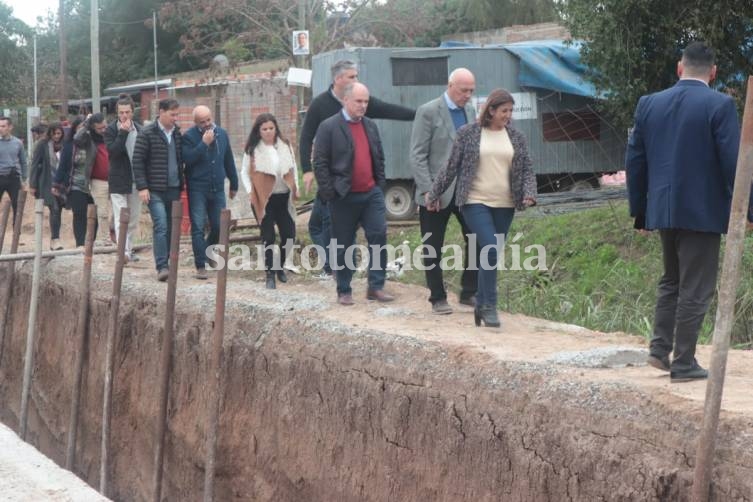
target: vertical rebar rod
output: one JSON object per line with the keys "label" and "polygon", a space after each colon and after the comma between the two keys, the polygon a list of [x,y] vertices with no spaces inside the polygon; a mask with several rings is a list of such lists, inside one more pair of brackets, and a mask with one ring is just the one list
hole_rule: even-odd
{"label": "vertical rebar rod", "polygon": [[74,467],[81,391],[81,386],[87,338],[91,276],[94,236],[97,219],[95,205],[89,204],[87,210],[87,226],[85,242],[83,275],[81,284],[82,288],[77,321],[76,348],[74,370],[74,381],[72,389],[71,407],[69,413],[69,426],[66,451],[66,469],[73,471]]}
{"label": "vertical rebar rod", "polygon": [[740,267],[742,260],[751,185],[753,178],[753,77],[749,77],[743,119],[741,139],[738,157],[728,233],[726,239],[724,255],[713,339],[713,348],[705,399],[704,415],[697,448],[692,493],[692,501],[697,502],[706,502],[709,498],[713,462],[731,332],[734,324],[734,312],[736,295],[741,274]]}
{"label": "vertical rebar rod", "polygon": [[110,313],[106,343],[105,370],[104,379],[100,467],[100,481],[99,490],[102,495],[108,496],[108,485],[109,447],[111,417],[115,348],[115,340],[117,331],[123,271],[125,263],[125,249],[129,219],[129,209],[121,209],[120,214],[117,241],[118,252],[113,281],[113,288],[109,306]]}
{"label": "vertical rebar rod", "polygon": [[40,198],[35,200],[35,256],[33,264],[31,295],[28,318],[22,389],[20,415],[20,438],[25,441],[26,437],[28,418],[29,396],[31,387],[33,364],[34,347],[36,335],[36,323],[39,294],[39,289],[42,247],[42,232],[44,205],[44,200]]}
{"label": "vertical rebar rod", "polygon": [[[227,265],[219,269],[217,278],[214,325],[211,343],[210,361],[208,374],[209,378],[206,443],[205,479],[204,484],[204,502],[214,502],[214,479],[216,467],[216,452],[218,433],[220,398],[224,325],[227,283]],[[227,208],[221,212],[219,242],[221,247],[219,251],[223,263],[227,264],[229,241],[230,218],[231,212]]]}
{"label": "vertical rebar rod", "polygon": [[155,468],[153,482],[153,502],[160,502],[161,497],[165,434],[167,426],[167,411],[172,350],[174,333],[174,317],[179,257],[180,236],[182,217],[182,204],[180,200],[172,202],[171,213],[172,220],[170,244],[168,285],[160,367],[160,381],[159,410],[157,420],[157,434],[155,452]]}

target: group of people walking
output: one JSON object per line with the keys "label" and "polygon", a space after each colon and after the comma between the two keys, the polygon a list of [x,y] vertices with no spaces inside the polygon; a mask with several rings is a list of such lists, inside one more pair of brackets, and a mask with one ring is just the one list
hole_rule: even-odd
{"label": "group of people walking", "polygon": [[[299,143],[303,185],[308,193],[316,179],[318,187],[309,226],[314,244],[337,251],[325,253],[323,276],[335,275],[338,304],[348,306],[355,304],[351,283],[354,269],[344,258],[360,226],[370,247],[381,251],[370,255],[366,299],[385,303],[395,299],[385,288],[386,261],[385,156],[374,118],[413,121],[409,158],[413,171],[423,244],[423,258],[432,313],[443,316],[452,313],[440,263],[449,217],[457,218],[466,243],[458,303],[473,307],[475,324],[497,327],[497,245],[509,230],[514,214],[536,204],[536,180],[524,135],[511,125],[514,96],[504,88],[490,91],[478,115],[471,102],[476,78],[467,68],[456,68],[449,76],[446,92],[415,110],[377,100],[358,79],[358,68],[352,61],[339,61],[332,66],[332,85],[312,101],[304,122]],[[727,230],[740,132],[733,99],[708,88],[716,73],[713,51],[701,41],[688,45],[678,66],[679,81],[673,88],[640,98],[626,156],[630,210],[639,231],[660,230],[665,271],[660,281],[649,364],[671,374],[672,381],[695,380],[708,375],[694,358],[698,332],[715,289],[721,235]],[[117,119],[108,125],[101,113],[74,119],[67,137],[61,124],[51,124],[34,146],[28,182],[30,191],[50,208],[51,248],[60,249],[60,217],[63,206],[72,208],[76,246],[84,243],[87,204],[95,203],[98,210],[97,243],[106,243],[112,215],[117,226],[121,210],[131,211],[125,252],[133,260],[132,244],[142,204],[147,204],[153,223],[153,249],[158,281],[168,279],[171,203],[179,198],[181,187],[187,186],[196,278],[206,279],[207,248],[218,241],[220,211],[226,206],[225,179],[230,183],[229,198],[235,198],[239,181],[227,131],[215,125],[210,108],[198,105],[193,111],[194,126],[182,134],[176,124],[179,103],[173,99],[160,100],[158,119],[144,128],[133,120],[134,103],[125,95],[117,101]],[[260,227],[265,250],[266,288],[288,280],[283,267],[295,235],[295,201],[299,191],[295,156],[274,115],[265,112],[256,117],[244,148],[241,176]],[[0,116],[0,195],[9,192],[14,210],[19,189],[26,178],[26,160],[21,142],[11,135],[12,120]],[[468,267],[471,251],[487,248],[486,268]],[[272,248],[278,233],[281,246],[278,262]],[[470,249],[469,236],[474,235],[478,246]]]}
{"label": "group of people walking", "polygon": [[[171,203],[179,199],[182,187],[187,186],[192,228],[192,242],[197,279],[206,279],[206,248],[218,241],[220,212],[226,206],[225,177],[230,180],[230,198],[234,197],[238,187],[238,178],[227,132],[215,125],[210,110],[204,106],[198,106],[192,111],[195,125],[182,135],[176,124],[179,105],[175,99],[160,100],[157,120],[144,127],[134,120],[134,103],[128,95],[121,95],[117,102],[117,118],[108,125],[102,113],[76,117],[71,123],[67,135],[60,123],[49,124],[46,135],[34,145],[28,189],[35,197],[44,199],[50,210],[51,249],[60,249],[60,217],[63,206],[70,208],[73,214],[73,230],[76,246],[84,246],[86,234],[87,205],[94,204],[97,210],[95,245],[103,246],[115,243],[122,211],[129,210],[129,224],[126,234],[125,253],[128,261],[139,261],[133,250],[133,242],[138,230],[142,204],[147,204],[153,225],[153,250],[158,281],[167,281],[169,266],[168,250],[170,239]],[[25,164],[14,172],[20,178],[25,178]],[[17,196],[11,191],[11,197],[14,203]],[[204,233],[208,222],[209,234]]]}
{"label": "group of people walking", "polygon": [[[649,365],[669,373],[672,383],[705,379],[709,373],[695,359],[698,334],[715,290],[721,235],[727,232],[740,138],[740,124],[733,98],[708,87],[716,76],[715,53],[705,42],[693,42],[686,47],[676,69],[680,80],[669,89],[640,98],[626,153],[626,165],[630,211],[641,234],[657,229],[662,243],[664,272],[659,282]],[[468,235],[474,235],[480,248],[489,248],[488,267],[477,271],[464,266],[458,302],[474,306],[475,325],[500,326],[497,310],[497,237],[507,234],[515,212],[536,204],[536,181],[524,135],[511,125],[514,97],[504,89],[491,90],[476,121],[470,99],[476,87],[471,71],[460,67],[451,73],[445,94],[417,108],[413,122],[410,153],[424,244],[424,261],[432,311],[440,316],[452,313],[439,264],[448,220],[454,214],[466,239],[465,259],[469,259]],[[384,157],[377,129],[369,117],[409,120],[398,107],[390,109],[370,96],[367,87],[357,82],[357,70],[351,62],[338,62],[333,68],[333,85],[314,100],[332,116],[323,120],[320,114],[307,117],[301,142],[301,160],[306,163],[314,140],[313,169],[319,187],[317,202],[322,216],[311,223],[312,235],[327,235],[323,223],[329,218],[333,240],[345,248],[354,242],[356,228],[361,225],[370,246],[385,243],[384,195]],[[388,302],[394,298],[383,290],[386,253],[371,255],[366,298]],[[338,303],[352,306],[351,271],[345,263],[343,248],[337,248],[336,265]],[[753,225],[753,191],[747,217]],[[303,175],[308,189],[312,176]]]}
{"label": "group of people walking", "polygon": [[[348,247],[354,243],[357,228],[362,227],[370,249],[380,251],[371,254],[366,299],[384,302],[393,301],[393,295],[384,290],[386,267],[386,238],[384,154],[374,118],[413,120],[410,159],[416,185],[416,201],[419,205],[421,232],[425,237],[423,259],[433,313],[443,315],[452,314],[440,265],[445,234],[450,216],[455,215],[460,223],[466,243],[459,303],[474,307],[475,325],[500,326],[497,310],[497,285],[498,235],[504,237],[508,232],[515,210],[522,210],[536,204],[536,181],[524,136],[510,125],[514,96],[504,89],[496,89],[488,96],[478,120],[470,100],[475,90],[475,76],[466,68],[457,68],[450,74],[446,92],[414,111],[372,98],[366,86],[357,81],[357,67],[351,61],[339,61],[332,68],[332,86],[315,98],[304,122],[300,144],[305,186],[309,188],[313,179],[306,159],[311,158],[318,189],[309,227],[314,243],[324,247],[330,240],[338,245],[335,260],[338,303],[345,306],[354,305],[351,284],[353,271],[344,260]],[[475,234],[481,247],[488,245],[487,267],[479,271],[469,267],[469,234]]]}
{"label": "group of people walking", "polygon": [[[428,235],[423,256],[433,313],[443,315],[452,313],[439,264],[449,217],[454,214],[460,222],[466,242],[466,258],[468,263],[468,234],[475,233],[481,245],[496,243],[496,234],[507,234],[514,212],[535,204],[536,185],[524,137],[509,125],[514,97],[502,88],[492,92],[483,107],[480,122],[470,101],[475,88],[474,74],[462,67],[452,72],[444,95],[414,110],[372,98],[367,87],[358,81],[358,68],[352,61],[339,61],[332,67],[332,86],[312,101],[303,125],[299,146],[304,188],[309,192],[316,178],[318,188],[309,226],[313,242],[326,249],[335,244],[336,253],[325,253],[322,277],[335,275],[338,304],[354,305],[351,283],[354,270],[344,260],[348,248],[355,243],[357,228],[362,227],[369,245],[382,250],[370,257],[366,298],[386,303],[395,299],[385,288],[386,262],[386,229],[384,152],[374,118],[414,121],[410,159],[415,175],[422,233]],[[229,198],[234,198],[238,189],[238,176],[228,133],[214,122],[210,108],[198,105],[193,111],[194,126],[182,133],[177,125],[179,103],[173,99],[160,100],[157,120],[143,127],[134,120],[134,103],[124,94],[117,101],[117,118],[108,125],[100,113],[74,119],[66,136],[61,124],[50,124],[45,135],[34,147],[29,183],[30,190],[50,208],[51,249],[60,249],[60,217],[63,206],[72,209],[76,246],[84,245],[87,204],[97,205],[96,245],[109,245],[117,234],[121,210],[131,212],[126,247],[127,260],[139,260],[132,250],[142,204],[146,204],[152,220],[155,267],[158,281],[168,280],[171,207],[185,185],[187,191],[196,279],[207,279],[207,248],[218,242],[220,213],[226,205],[225,180],[230,180]],[[295,156],[274,115],[265,112],[256,117],[244,148],[240,174],[262,234],[267,289],[288,280],[283,267],[295,238],[295,201],[299,191]],[[474,307],[476,325],[499,326],[496,308],[496,251],[489,254],[490,271],[465,269],[458,303]],[[279,233],[280,254],[272,252]]]}

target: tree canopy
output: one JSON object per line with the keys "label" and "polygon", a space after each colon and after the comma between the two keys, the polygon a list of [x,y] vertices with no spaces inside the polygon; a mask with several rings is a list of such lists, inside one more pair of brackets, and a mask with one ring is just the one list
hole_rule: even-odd
{"label": "tree canopy", "polygon": [[[262,59],[292,57],[291,36],[293,30],[300,28],[301,14],[310,33],[310,44],[314,53],[350,46],[436,46],[445,34],[552,20],[556,17],[555,0],[303,0],[226,0],[220,2],[201,0],[99,0],[100,81],[103,89],[116,82],[146,78],[153,76],[152,11],[158,12],[158,69],[160,75],[207,67],[216,54],[225,54],[232,63]],[[60,63],[58,12],[50,13],[39,27],[32,29],[11,15],[13,11],[0,0],[0,60],[5,74],[0,103],[7,105],[27,105],[32,101],[33,89],[30,85],[32,70],[31,34],[37,35],[39,95],[40,102],[57,99],[60,93],[59,69]],[[90,26],[90,0],[63,0],[67,52],[67,91],[70,99],[85,98],[91,95]]]}
{"label": "tree canopy", "polygon": [[12,8],[0,0],[0,66],[3,70],[3,83],[0,87],[0,104],[7,104],[25,98],[27,94],[24,86],[33,70],[32,63],[33,55],[29,47],[32,34],[31,29],[22,21],[13,16]]}
{"label": "tree canopy", "polygon": [[704,40],[716,50],[718,73],[716,84],[720,89],[740,97],[744,96],[744,76],[753,72],[753,3],[748,0],[720,0],[713,2],[702,0],[666,0],[659,2],[644,0],[568,0],[560,5],[563,19],[574,38],[583,40],[582,60],[594,70],[591,77],[598,88],[606,93],[605,107],[619,127],[626,128],[630,126],[635,105],[641,95],[663,89],[674,84],[677,80],[676,65],[680,58],[682,49],[692,41]]}

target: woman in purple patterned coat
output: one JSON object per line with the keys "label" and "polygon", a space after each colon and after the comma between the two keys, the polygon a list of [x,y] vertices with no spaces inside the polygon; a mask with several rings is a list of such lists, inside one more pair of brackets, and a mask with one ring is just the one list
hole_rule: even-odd
{"label": "woman in purple patterned coat", "polygon": [[536,180],[524,135],[510,126],[514,97],[505,89],[494,89],[487,98],[478,122],[464,126],[458,132],[448,164],[435,179],[427,206],[428,210],[439,210],[439,198],[456,177],[455,199],[469,228],[475,235],[479,253],[479,278],[474,319],[476,326],[500,327],[497,311],[497,261],[516,209],[521,210],[536,204]]}

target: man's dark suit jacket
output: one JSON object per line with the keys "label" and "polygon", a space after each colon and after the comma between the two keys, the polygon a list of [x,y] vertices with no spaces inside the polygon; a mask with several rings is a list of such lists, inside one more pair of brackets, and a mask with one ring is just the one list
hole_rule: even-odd
{"label": "man's dark suit jacket", "polygon": [[[347,121],[342,112],[327,119],[320,124],[317,133],[317,139],[314,158],[314,170],[318,185],[319,196],[326,201],[332,200],[338,197],[343,197],[351,191],[352,169],[354,153],[354,141]],[[384,155],[377,127],[373,121],[365,117],[362,120],[368,140],[371,154],[374,180],[378,186],[384,189],[385,184]]]}
{"label": "man's dark suit jacket", "polygon": [[[641,98],[636,108],[634,128],[629,139],[626,157],[626,169],[631,216],[636,217],[636,227],[649,229],[680,229],[716,233],[726,233],[728,224],[740,138],[739,122],[734,102],[731,97],[713,90],[699,80],[683,79],[671,88]],[[638,223],[645,217],[645,225]]]}

